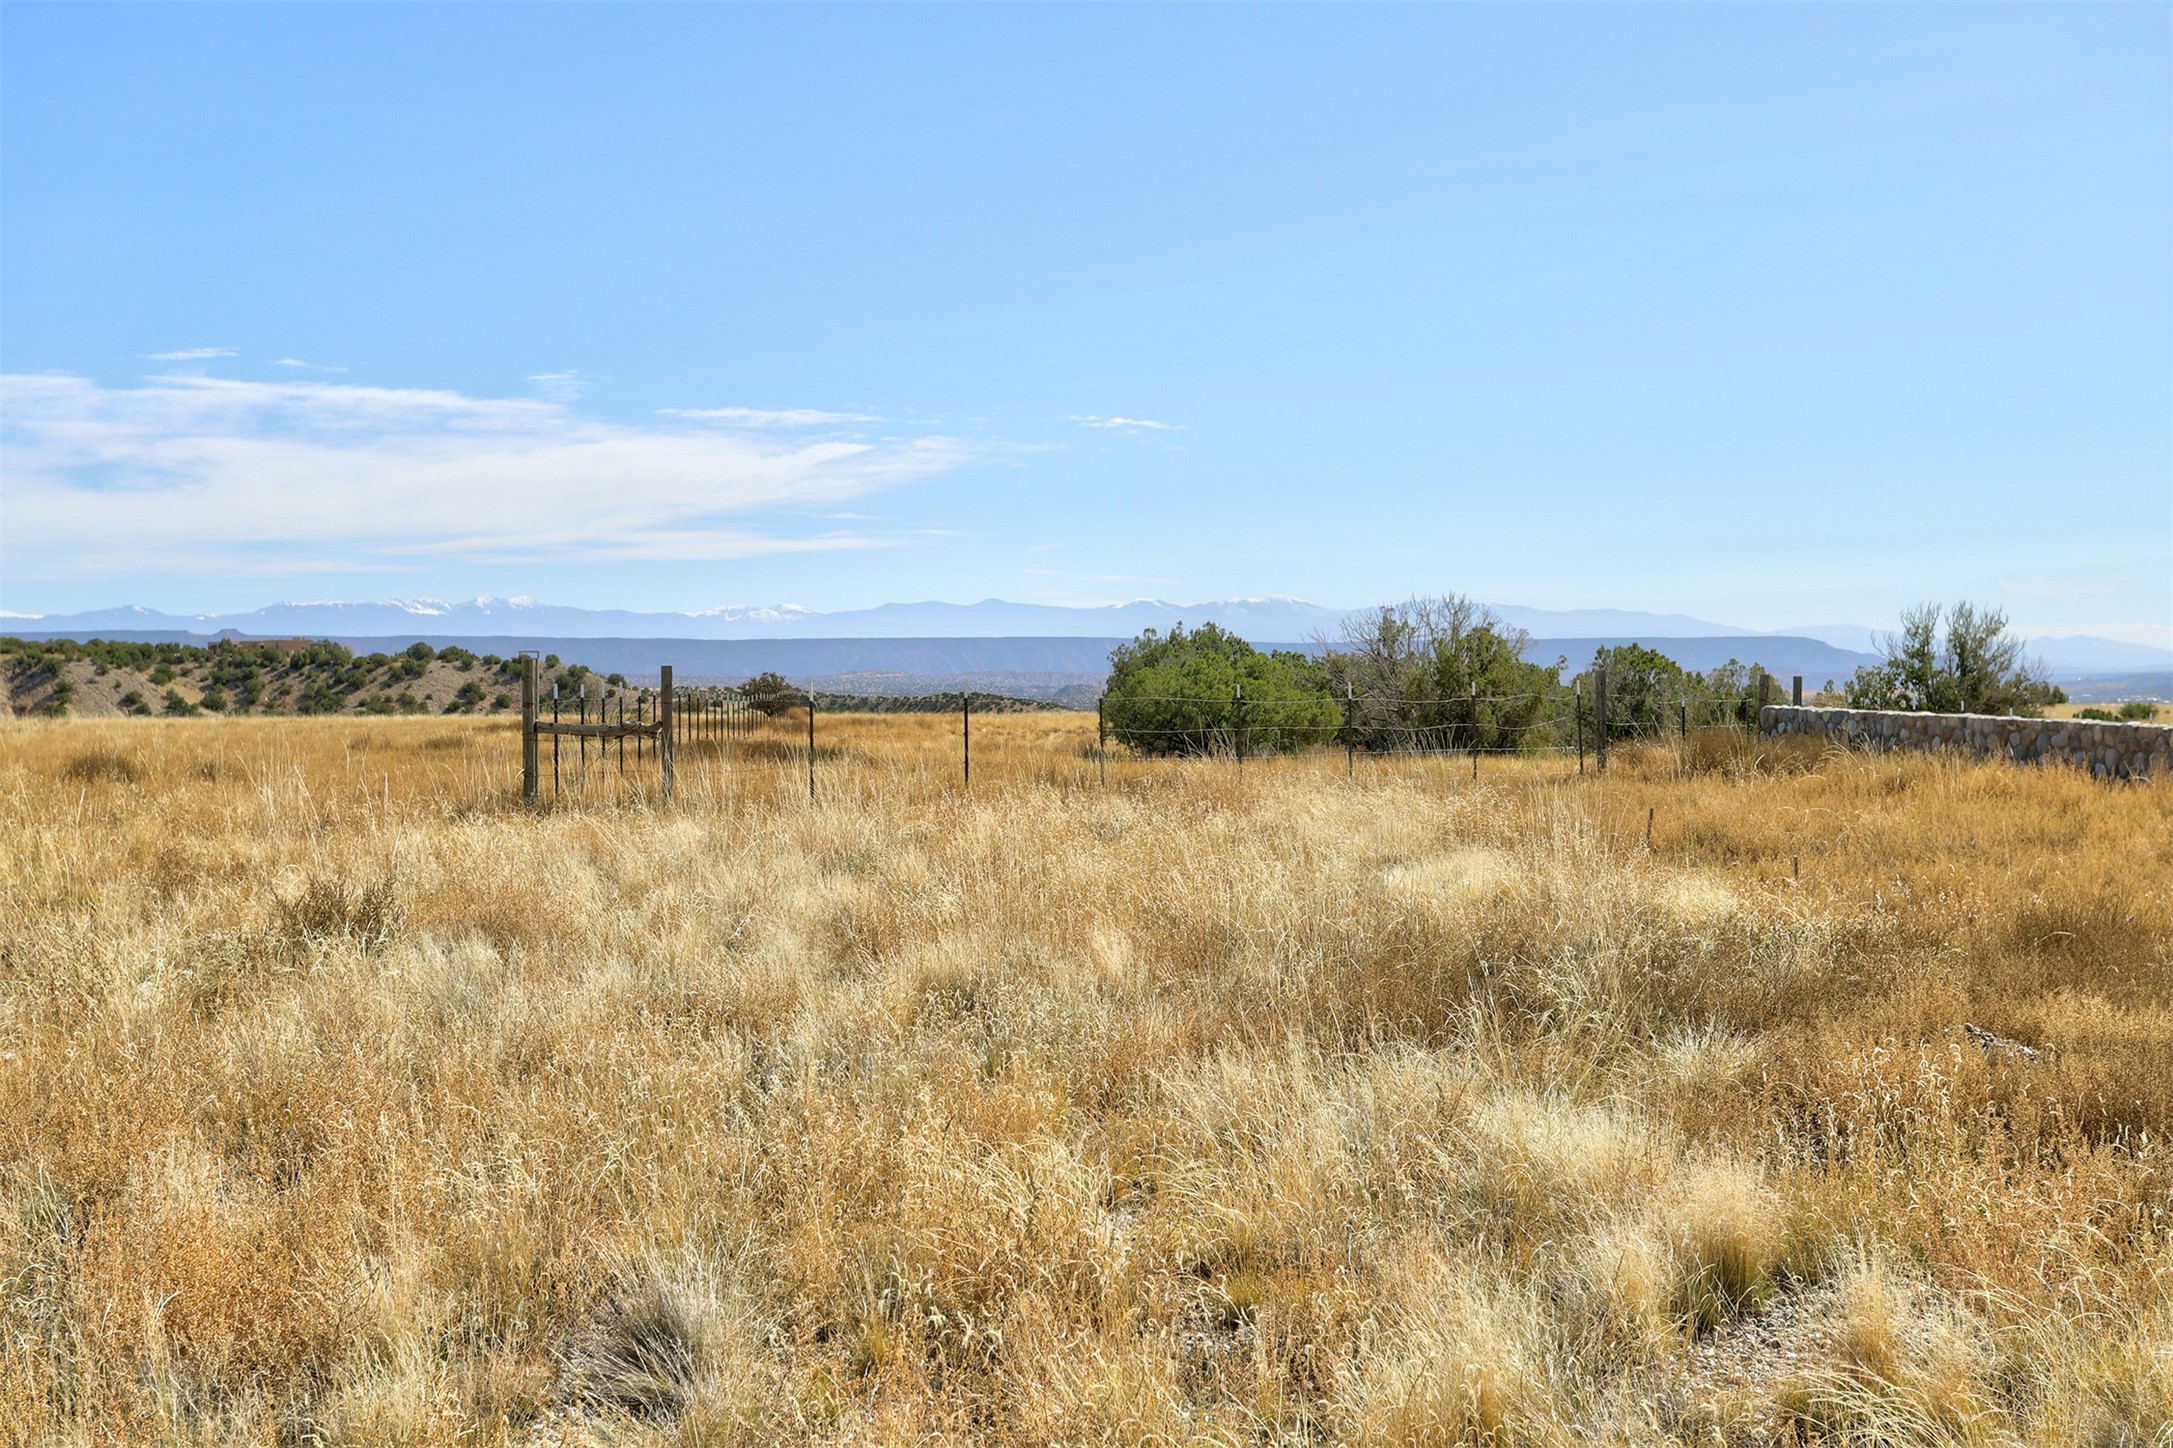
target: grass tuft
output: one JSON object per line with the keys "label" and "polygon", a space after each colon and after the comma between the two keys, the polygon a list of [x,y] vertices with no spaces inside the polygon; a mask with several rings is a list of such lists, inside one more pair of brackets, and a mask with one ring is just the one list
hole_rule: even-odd
{"label": "grass tuft", "polygon": [[576,1399],[639,1418],[672,1420],[700,1402],[711,1432],[719,1431],[731,1420],[729,1396],[718,1379],[746,1369],[752,1335],[747,1308],[730,1277],[715,1264],[698,1258],[648,1256],[621,1269],[592,1309],[589,1321],[565,1355],[565,1376]]}
{"label": "grass tuft", "polygon": [[74,782],[136,784],[144,778],[143,766],[134,758],[108,746],[98,746],[77,754],[63,767],[62,776]]}
{"label": "grass tuft", "polygon": [[313,874],[293,897],[273,896],[282,935],[293,944],[318,944],[344,937],[368,948],[382,946],[397,934],[404,919],[393,882],[387,875],[353,887],[334,874]]}

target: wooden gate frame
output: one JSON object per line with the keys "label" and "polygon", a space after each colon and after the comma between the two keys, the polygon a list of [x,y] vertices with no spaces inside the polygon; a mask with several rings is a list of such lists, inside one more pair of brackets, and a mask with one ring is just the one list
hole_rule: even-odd
{"label": "wooden gate frame", "polygon": [[668,804],[674,795],[673,722],[673,666],[662,665],[658,717],[649,723],[605,722],[590,724],[540,720],[539,715],[538,661],[531,653],[521,659],[522,796],[525,803],[534,803],[540,792],[540,736],[593,737],[602,740],[644,738],[654,740],[661,773],[661,798]]}

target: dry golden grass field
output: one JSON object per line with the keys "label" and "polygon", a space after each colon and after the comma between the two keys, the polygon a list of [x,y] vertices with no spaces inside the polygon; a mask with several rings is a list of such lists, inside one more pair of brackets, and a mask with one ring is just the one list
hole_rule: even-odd
{"label": "dry golden grass field", "polygon": [[2166,1444],[2173,1422],[2173,785],[2104,786],[2067,771],[1758,748],[1729,736],[1619,753],[1604,780],[1555,761],[1363,761],[1113,765],[1098,784],[1089,717],[1037,714],[976,720],[973,789],[960,789],[952,718],[827,718],[813,805],[789,720],[720,763],[688,750],[669,811],[608,770],[531,815],[516,802],[513,728],[465,719],[198,720],[0,724],[0,1438],[36,1444],[1484,1443]]}

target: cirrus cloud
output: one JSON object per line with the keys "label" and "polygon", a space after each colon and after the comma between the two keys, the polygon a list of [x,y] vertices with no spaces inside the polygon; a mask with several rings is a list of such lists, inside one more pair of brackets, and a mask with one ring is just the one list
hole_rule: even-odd
{"label": "cirrus cloud", "polygon": [[1086,427],[1108,430],[1141,431],[1183,431],[1183,425],[1147,419],[1140,419],[1117,416],[1073,415],[1070,420]]}
{"label": "cirrus cloud", "polygon": [[0,375],[0,469],[5,475],[0,555],[18,580],[157,566],[188,571],[359,571],[401,566],[420,560],[711,560],[781,552],[883,546],[897,538],[809,527],[809,515],[958,468],[974,455],[968,444],[945,436],[869,438],[796,434],[788,440],[675,422],[636,426],[584,417],[557,401],[297,380],[243,381],[194,375],[154,376],[135,386],[109,387],[76,375]]}
{"label": "cirrus cloud", "polygon": [[830,426],[852,423],[872,423],[884,421],[881,417],[867,414],[834,412],[811,409],[761,409],[745,407],[721,407],[701,409],[672,408],[658,409],[658,415],[681,419],[716,422],[756,428],[783,427]]}

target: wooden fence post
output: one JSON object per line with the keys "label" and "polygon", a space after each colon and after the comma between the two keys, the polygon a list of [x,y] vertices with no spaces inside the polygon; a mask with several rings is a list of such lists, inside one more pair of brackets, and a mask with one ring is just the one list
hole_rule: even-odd
{"label": "wooden fence post", "polygon": [[1609,733],[1607,709],[1607,671],[1603,666],[1594,670],[1594,703],[1596,746],[1596,771],[1603,774],[1607,766],[1608,740]]}
{"label": "wooden fence post", "polygon": [[1792,692],[1792,704],[1799,707],[1803,704],[1803,677],[1798,675],[1793,677]]}
{"label": "wooden fence post", "polygon": [[661,665],[661,681],[659,715],[659,759],[661,774],[661,796],[664,802],[670,803],[674,795],[674,700],[673,665]]}
{"label": "wooden fence post", "polygon": [[1578,772],[1581,776],[1585,771],[1584,701],[1582,684],[1577,684],[1574,691],[1573,720],[1576,745]]}
{"label": "wooden fence post", "polygon": [[[1770,702],[1772,677],[1761,669],[1758,676],[1757,699],[1757,710],[1760,715]],[[1754,733],[1758,729],[1760,722],[1758,715],[1754,715],[1752,726]]]}
{"label": "wooden fence post", "polygon": [[1106,735],[1105,696],[1097,695],[1097,754],[1099,781],[1102,786],[1106,787]]}
{"label": "wooden fence post", "polygon": [[1237,728],[1236,735],[1236,760],[1239,775],[1242,779],[1244,764],[1245,727],[1244,712],[1244,699],[1241,681],[1235,684],[1235,708]]}
{"label": "wooden fence post", "polygon": [[533,653],[521,656],[522,799],[533,804],[539,792],[539,759],[537,726],[537,661]]}
{"label": "wooden fence post", "polygon": [[965,786],[970,787],[970,692],[962,692],[962,779]]}
{"label": "wooden fence post", "polygon": [[1355,705],[1354,686],[1347,681],[1344,713],[1347,759],[1347,782],[1354,779],[1355,763]]}
{"label": "wooden fence post", "polygon": [[1471,753],[1472,778],[1475,783],[1478,778],[1478,755],[1480,744],[1476,699],[1476,685],[1475,681],[1468,685],[1469,702],[1467,723],[1469,731],[1468,743]]}
{"label": "wooden fence post", "polygon": [[815,758],[816,754],[816,726],[815,717],[816,705],[814,693],[810,689],[807,693],[808,703],[808,790],[811,803],[816,799],[816,791]]}

